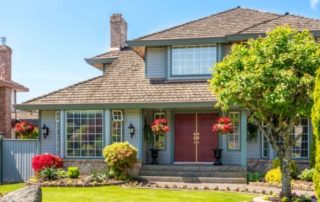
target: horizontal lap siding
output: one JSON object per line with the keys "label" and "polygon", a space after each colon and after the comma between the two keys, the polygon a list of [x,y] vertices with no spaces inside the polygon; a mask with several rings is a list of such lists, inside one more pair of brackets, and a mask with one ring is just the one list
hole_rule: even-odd
{"label": "horizontal lap siding", "polygon": [[[129,142],[131,144],[138,149],[138,158],[141,159],[142,159],[142,148],[143,150],[142,143],[143,134],[142,127],[142,123],[141,110],[137,109],[126,109],[128,110],[124,110],[124,140]],[[129,127],[131,123],[135,128],[135,133],[133,137],[132,139],[128,128]]]}
{"label": "horizontal lap siding", "polygon": [[240,165],[241,163],[241,151],[231,151],[227,149],[227,135],[221,135],[222,148],[223,150],[222,155],[223,163],[227,165]]}
{"label": "horizontal lap siding", "polygon": [[40,133],[41,137],[41,148],[40,152],[43,153],[49,153],[57,155],[60,155],[57,153],[56,142],[56,138],[55,119],[55,111],[41,111],[41,127],[45,124],[49,129],[49,134],[45,139]]}
{"label": "horizontal lap siding", "polygon": [[257,135],[257,136],[256,140],[254,140],[248,141],[248,152],[247,156],[248,154],[248,159],[260,159],[261,157],[261,142],[260,135]]}
{"label": "horizontal lap siding", "polygon": [[167,52],[167,48],[166,47],[162,47],[160,48],[149,48],[147,49],[146,60],[146,77],[150,79],[162,79],[166,78],[166,71],[168,63],[167,57],[168,58]]}

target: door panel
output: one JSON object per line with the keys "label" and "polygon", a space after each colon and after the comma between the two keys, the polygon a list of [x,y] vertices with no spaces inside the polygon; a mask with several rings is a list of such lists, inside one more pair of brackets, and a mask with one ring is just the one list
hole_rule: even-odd
{"label": "door panel", "polygon": [[195,154],[196,156],[195,146],[193,142],[193,134],[196,130],[195,125],[195,114],[176,114],[175,117],[175,145],[175,150],[174,148],[175,156],[175,161],[186,162],[192,162],[196,161]]}
{"label": "door panel", "polygon": [[217,148],[218,148],[218,135],[213,133],[212,130],[212,125],[217,117],[217,114],[212,113],[208,113],[206,114],[198,114],[198,131],[200,135],[200,140],[198,146],[198,161],[201,162],[212,162],[214,159],[212,152],[212,149]]}

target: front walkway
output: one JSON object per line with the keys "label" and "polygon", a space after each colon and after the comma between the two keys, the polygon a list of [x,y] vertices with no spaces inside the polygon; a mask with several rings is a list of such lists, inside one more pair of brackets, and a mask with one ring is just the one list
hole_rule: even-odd
{"label": "front walkway", "polygon": [[[171,187],[175,185],[178,187],[183,187],[187,186],[187,188],[195,189],[193,188],[203,189],[206,187],[210,189],[214,189],[218,187],[219,190],[226,190],[230,189],[230,191],[236,191],[236,190],[240,191],[245,190],[246,192],[250,192],[252,193],[254,192],[260,194],[264,191],[265,191],[266,195],[271,193],[278,194],[280,193],[280,188],[270,187],[257,186],[245,184],[228,184],[208,183],[184,183],[176,182],[178,183],[172,182],[150,182],[160,185],[161,187],[165,187],[166,186]],[[315,193],[311,191],[293,190],[293,192],[299,195],[306,195],[310,196],[315,195]]]}

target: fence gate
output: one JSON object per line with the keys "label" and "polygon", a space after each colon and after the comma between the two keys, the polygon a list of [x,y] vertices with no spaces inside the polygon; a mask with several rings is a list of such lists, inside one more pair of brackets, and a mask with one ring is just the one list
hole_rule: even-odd
{"label": "fence gate", "polygon": [[23,182],[28,180],[34,173],[32,167],[32,157],[38,153],[38,147],[39,145],[37,140],[20,140],[2,139],[0,136],[0,168],[1,166],[0,183],[2,177],[2,181],[6,183],[11,182]]}

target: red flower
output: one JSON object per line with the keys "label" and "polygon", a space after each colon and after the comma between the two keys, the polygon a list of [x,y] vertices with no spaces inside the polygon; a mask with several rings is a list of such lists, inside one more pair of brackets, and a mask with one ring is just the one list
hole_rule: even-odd
{"label": "red flower", "polygon": [[38,172],[45,168],[62,168],[63,166],[63,161],[60,157],[50,154],[42,154],[40,155],[34,156],[32,159],[32,167],[36,173],[37,172]]}
{"label": "red flower", "polygon": [[33,132],[35,128],[33,124],[25,121],[21,121],[17,123],[16,122],[15,128],[15,132],[23,134],[27,133],[31,133]]}
{"label": "red flower", "polygon": [[170,131],[169,127],[167,125],[167,120],[163,118],[164,119],[155,119],[152,124],[151,128],[153,132],[154,135],[161,135],[165,134]]}
{"label": "red flower", "polygon": [[212,132],[216,133],[225,134],[232,133],[233,131],[233,125],[230,119],[231,118],[225,117],[219,117],[216,122],[217,123],[213,124],[212,128]]}

